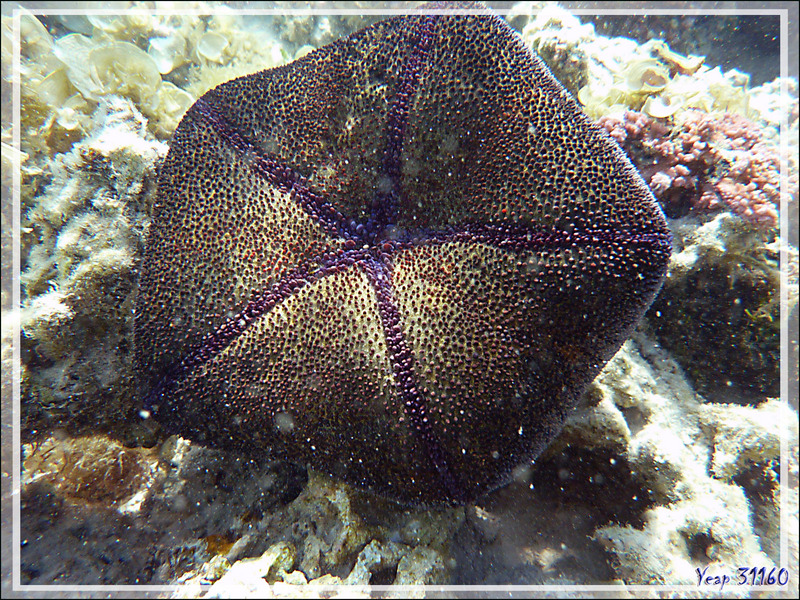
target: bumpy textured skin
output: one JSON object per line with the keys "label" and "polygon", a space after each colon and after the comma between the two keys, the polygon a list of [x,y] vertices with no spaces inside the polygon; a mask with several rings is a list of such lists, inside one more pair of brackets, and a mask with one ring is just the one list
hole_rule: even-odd
{"label": "bumpy textured skin", "polygon": [[507,482],[515,466],[538,455],[556,433],[582,390],[623,342],[658,290],[671,252],[671,238],[665,220],[645,184],[617,146],[588,119],[543,64],[502,20],[493,16],[418,16],[386,20],[281,67],[230,81],[205,94],[189,110],[176,132],[162,171],[136,307],[135,332],[137,370],[145,403],[166,428],[199,441],[252,454],[270,451],[407,503],[465,503]]}

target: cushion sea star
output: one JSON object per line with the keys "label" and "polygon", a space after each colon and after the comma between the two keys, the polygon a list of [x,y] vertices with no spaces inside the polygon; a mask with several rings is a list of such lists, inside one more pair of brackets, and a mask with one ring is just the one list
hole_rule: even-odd
{"label": "cushion sea star", "polygon": [[588,120],[543,64],[502,20],[492,15],[454,16],[413,15],[382,21],[285,66],[233,80],[208,92],[190,108],[177,130],[162,170],[137,301],[135,327],[137,371],[147,406],[167,429],[206,443],[250,453],[268,450],[408,503],[464,503],[507,482],[514,467],[537,456],[556,433],[584,388],[622,343],[659,288],[672,249],[669,230],[648,189],[615,143]]}

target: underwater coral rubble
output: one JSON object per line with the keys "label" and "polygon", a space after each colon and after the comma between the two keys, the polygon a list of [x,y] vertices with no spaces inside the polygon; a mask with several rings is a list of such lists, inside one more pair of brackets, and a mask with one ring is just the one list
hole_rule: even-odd
{"label": "underwater coral rubble", "polygon": [[[517,474],[517,482],[467,507],[434,510],[405,508],[313,472],[309,479],[277,462],[252,460],[207,449],[173,436],[155,450],[127,449],[106,437],[49,440],[38,447],[26,446],[24,504],[26,543],[22,556],[31,582],[44,583],[55,572],[63,582],[183,583],[174,597],[230,597],[247,590],[286,597],[297,593],[295,585],[362,586],[347,590],[366,593],[373,584],[510,583],[544,584],[599,583],[692,583],[697,566],[725,572],[744,562],[770,568],[778,561],[777,528],[780,497],[778,483],[781,435],[789,435],[789,474],[796,477],[797,417],[774,399],[754,408],[703,402],[665,351],[640,332],[611,360],[545,456]],[[118,557],[136,567],[123,573],[103,557]],[[74,571],[66,557],[72,555],[85,569]],[[60,552],[47,554],[57,533]],[[796,492],[790,492],[790,506],[797,506]]]}
{"label": "underwater coral rubble", "polygon": [[[777,515],[780,505],[779,469],[781,436],[786,436],[793,454],[787,456],[789,473],[797,473],[795,414],[785,405],[772,399],[756,408],[706,402],[695,392],[670,356],[646,335],[638,332],[607,365],[546,455],[515,484],[468,509],[467,527],[459,532],[458,556],[460,560],[478,551],[484,560],[470,562],[475,572],[459,573],[459,583],[519,583],[613,581],[622,584],[696,584],[696,568],[709,566],[711,572],[727,572],[740,563],[765,565],[770,568],[778,563]],[[790,510],[796,511],[797,491],[790,491]]]}
{"label": "underwater coral rubble", "polygon": [[168,148],[148,133],[145,119],[127,99],[111,96],[102,99],[92,117],[93,129],[68,152],[57,155],[49,164],[50,182],[33,200],[23,219],[25,259],[21,280],[25,293],[21,319],[25,356],[23,376],[23,422],[26,434],[56,426],[101,428],[130,421],[136,412],[134,395],[128,383],[127,344],[135,283],[135,267],[142,239],[156,165]]}
{"label": "underwater coral rubble", "polygon": [[198,561],[202,564],[211,550],[224,548],[227,535],[238,526],[246,529],[250,520],[275,508],[297,494],[305,478],[281,464],[225,456],[172,438],[156,448],[128,447],[102,433],[73,438],[58,431],[43,441],[23,445],[22,533],[25,542],[21,550],[23,583],[81,583],[108,584],[165,583]]}
{"label": "underwater coral rubble", "polygon": [[[778,19],[777,15],[736,13],[723,15],[716,13],[698,14],[690,10],[681,10],[671,14],[650,14],[645,18],[638,14],[608,14],[605,10],[595,14],[582,14],[581,21],[594,25],[598,34],[607,37],[623,36],[634,39],[641,44],[654,39],[663,40],[676,52],[702,56],[709,64],[734,65],[752,76],[759,84],[777,77],[780,69],[779,50],[781,40],[775,33]],[[698,6],[684,2],[685,7]]]}
{"label": "underwater coral rubble", "polygon": [[628,153],[670,216],[680,216],[690,209],[705,211],[727,208],[755,227],[769,229],[777,226],[780,200],[796,204],[798,189],[797,173],[791,176],[783,196],[780,191],[780,156],[775,142],[765,136],[759,125],[736,113],[707,113],[691,110],[681,113],[675,124],[670,124],[639,112],[626,111],[623,116],[604,116],[597,121]]}
{"label": "underwater coral rubble", "polygon": [[685,56],[672,51],[663,40],[652,39],[642,44],[625,37],[611,38],[597,35],[592,24],[584,23],[560,6],[548,2],[543,8],[531,2],[513,6],[508,17],[530,47],[539,53],[559,80],[577,97],[590,117],[595,118],[628,110],[642,111],[652,117],[667,118],[689,109],[699,109],[705,112],[728,111],[746,114],[750,111],[749,75],[734,69],[723,73],[719,66],[713,67],[706,65],[702,56]]}
{"label": "underwater coral rubble", "polygon": [[527,2],[514,5],[506,17],[510,24],[519,30],[527,45],[533,48],[551,69],[558,80],[574,95],[588,83],[590,54],[585,48],[594,38],[594,28],[590,25],[581,24],[576,17],[551,3],[539,2]]}
{"label": "underwater coral rubble", "polygon": [[[790,418],[790,408],[773,399],[755,407],[741,407],[729,404],[706,403],[695,393],[660,347],[640,333],[633,337],[638,353],[618,354],[613,365],[594,383],[604,410],[615,411],[602,401],[608,399],[622,412],[628,429],[621,434],[628,439],[624,456],[646,482],[655,502],[641,514],[641,525],[608,525],[598,528],[593,537],[615,556],[615,573],[629,583],[696,583],[696,567],[726,570],[741,563],[775,566],[779,562],[773,521],[758,518],[766,512],[774,515],[779,507],[778,468],[781,436],[786,435],[793,447],[797,442],[797,430],[793,425],[782,431],[782,420]],[[580,430],[592,424],[582,419],[574,424]],[[797,469],[796,460],[789,455],[790,471]]]}
{"label": "underwater coral rubble", "polygon": [[281,597],[297,593],[295,585],[326,586],[357,586],[365,593],[370,584],[421,585],[448,582],[453,565],[449,559],[452,534],[464,522],[463,509],[447,509],[431,512],[422,509],[410,510],[362,493],[349,486],[312,472],[307,486],[297,498],[251,526],[250,532],[229,545],[227,551],[180,575],[177,581],[186,583],[186,588],[177,593],[175,597],[196,597],[202,584],[214,583],[206,597],[230,597],[240,590],[249,590],[253,593],[271,593]]}
{"label": "underwater coral rubble", "polygon": [[447,509],[432,513],[424,509],[410,510],[356,490],[331,478],[312,473],[309,480],[301,470],[277,461],[258,461],[207,449],[172,436],[157,449],[127,448],[103,434],[74,438],[56,435],[38,444],[24,445],[22,530],[26,542],[22,550],[25,583],[183,583],[179,597],[195,597],[208,591],[202,588],[220,579],[213,593],[245,589],[262,590],[270,584],[277,595],[291,595],[291,588],[281,589],[282,584],[342,585],[359,586],[376,583],[417,585],[447,582],[453,564],[448,559],[452,534],[463,522],[463,509]]}

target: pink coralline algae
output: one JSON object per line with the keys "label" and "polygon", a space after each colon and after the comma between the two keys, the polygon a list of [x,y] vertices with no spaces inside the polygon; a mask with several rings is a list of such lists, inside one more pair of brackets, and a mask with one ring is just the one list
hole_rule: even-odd
{"label": "pink coralline algae", "polygon": [[[777,146],[765,136],[760,126],[737,114],[688,111],[681,123],[671,125],[638,112],[628,111],[623,117],[609,116],[600,119],[599,123],[627,152],[668,214],[672,216],[679,216],[688,210],[711,211],[727,208],[755,227],[767,230],[778,226],[780,199],[780,160]],[[798,183],[796,176],[788,183],[787,200],[797,196]]]}

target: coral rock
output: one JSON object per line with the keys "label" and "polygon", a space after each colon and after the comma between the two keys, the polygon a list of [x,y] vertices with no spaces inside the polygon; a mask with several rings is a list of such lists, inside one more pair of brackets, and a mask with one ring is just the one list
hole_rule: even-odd
{"label": "coral rock", "polygon": [[796,172],[789,180],[785,198],[780,196],[780,157],[777,148],[759,125],[735,113],[705,113],[691,109],[683,113],[673,127],[644,114],[628,111],[623,117],[611,116],[602,117],[599,122],[626,151],[640,170],[669,216],[681,216],[689,209],[704,212],[726,208],[756,228],[768,231],[777,227],[781,199],[797,204],[798,182]]}

